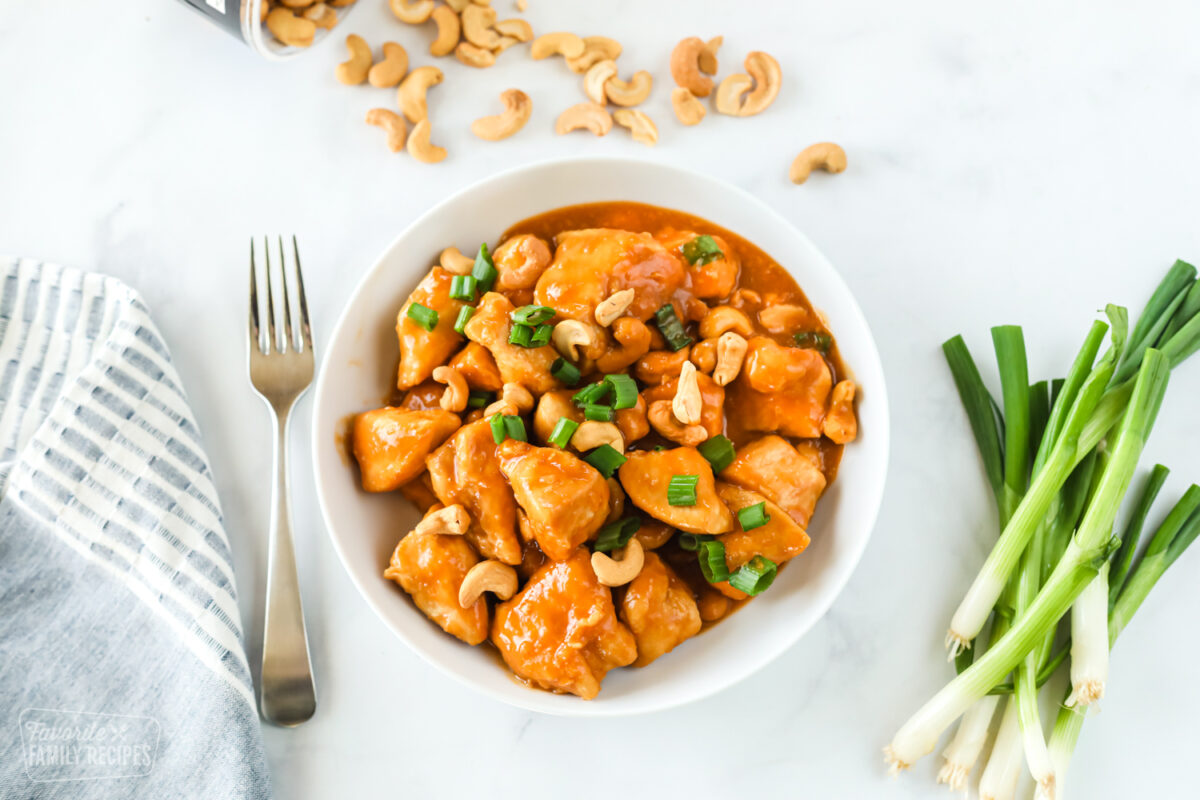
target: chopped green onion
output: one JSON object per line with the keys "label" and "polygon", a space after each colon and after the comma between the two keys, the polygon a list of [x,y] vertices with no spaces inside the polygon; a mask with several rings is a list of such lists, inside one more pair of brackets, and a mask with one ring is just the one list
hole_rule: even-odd
{"label": "chopped green onion", "polygon": [[554,317],[555,313],[554,309],[546,306],[536,305],[526,305],[512,312],[511,317],[514,322],[521,324],[535,326],[547,322]]}
{"label": "chopped green onion", "polygon": [[612,421],[614,417],[614,412],[612,407],[607,405],[590,403],[586,403],[581,405],[585,414],[585,419],[593,421],[606,422]]}
{"label": "chopped green onion", "polygon": [[511,344],[527,348],[532,347],[533,328],[529,326],[521,324],[513,324],[510,331],[508,342]]}
{"label": "chopped green onion", "polygon": [[604,526],[599,531],[593,547],[594,551],[605,552],[611,551],[625,546],[639,529],[642,521],[635,517],[629,517]]}
{"label": "chopped green onion", "polygon": [[503,415],[503,421],[505,432],[509,438],[515,439],[523,442],[527,442],[527,437],[523,419],[521,417],[512,415]]}
{"label": "chopped green onion", "polygon": [[724,253],[713,238],[709,235],[705,234],[696,237],[683,245],[681,251],[688,263],[694,266],[701,266],[724,257]]}
{"label": "chopped green onion", "polygon": [[470,408],[483,408],[490,404],[494,397],[494,393],[483,390],[470,390],[467,405]]}
{"label": "chopped green onion", "polygon": [[602,444],[585,455],[583,460],[595,468],[606,478],[610,478],[620,466],[628,460],[619,452],[609,444]]}
{"label": "chopped green onion", "polygon": [[674,306],[668,303],[655,312],[655,323],[672,351],[677,351],[692,343],[693,339],[687,334],[675,311]]}
{"label": "chopped green onion", "polygon": [[604,381],[612,386],[615,392],[615,398],[612,405],[614,409],[623,409],[636,407],[638,397],[638,387],[633,378],[625,374],[610,374],[604,376]]}
{"label": "chopped green onion", "polygon": [[565,448],[580,424],[567,417],[560,417],[547,440],[547,443],[554,447]]}
{"label": "chopped green onion", "polygon": [[552,363],[550,371],[552,376],[565,385],[569,387],[573,387],[578,384],[581,377],[581,371],[575,366],[561,357],[559,357]]}
{"label": "chopped green onion", "polygon": [[743,531],[748,531],[765,525],[770,519],[770,515],[766,513],[765,501],[740,509],[737,513],[738,519]]}
{"label": "chopped green onion", "polygon": [[547,345],[551,340],[553,330],[553,326],[549,324],[543,323],[535,326],[531,339],[531,347],[539,347]]}
{"label": "chopped green onion", "polygon": [[681,532],[676,540],[681,549],[690,552],[697,552],[700,548],[702,542],[713,540],[714,536],[707,534],[697,534]]}
{"label": "chopped green onion", "polygon": [[654,446],[653,451],[654,452],[662,452],[666,450],[666,447],[660,444]]}
{"label": "chopped green onion", "polygon": [[750,561],[740,567],[730,576],[729,581],[730,586],[743,592],[750,596],[755,596],[766,590],[771,585],[777,574],[777,565],[772,561],[760,555],[755,555]]}
{"label": "chopped green onion", "polygon": [[718,434],[705,441],[697,448],[700,453],[711,465],[714,474],[720,473],[734,460],[736,453],[732,442],[725,435]]}
{"label": "chopped green onion", "polygon": [[802,331],[794,334],[794,340],[798,346],[804,349],[815,349],[819,351],[823,354],[827,354],[832,346],[832,339],[830,335],[824,332],[810,331]]}
{"label": "chopped green onion", "polygon": [[498,274],[485,242],[481,243],[471,274],[477,280],[477,289],[481,294],[490,291]]}
{"label": "chopped green onion", "polygon": [[667,499],[670,506],[693,506],[697,504],[697,496],[696,489],[698,482],[699,476],[692,474],[677,474],[672,476],[668,485]]}
{"label": "chopped green onion", "polygon": [[698,548],[698,559],[702,573],[709,583],[718,583],[729,579],[730,575],[725,558],[725,548],[722,543],[714,540],[700,541]]}
{"label": "chopped green onion", "polygon": [[461,300],[472,303],[475,299],[477,281],[472,275],[455,275],[452,279],[450,291],[449,295],[451,299]]}
{"label": "chopped green onion", "polygon": [[581,405],[592,403],[597,403],[606,397],[611,388],[611,384],[601,381],[596,383],[591,384],[573,395],[573,400],[576,404]]}
{"label": "chopped green onion", "polygon": [[460,310],[454,325],[454,331],[460,334],[465,334],[465,327],[474,314],[476,310],[474,306],[463,306]]}
{"label": "chopped green onion", "polygon": [[421,304],[413,302],[409,306],[407,312],[407,317],[411,319],[418,325],[427,331],[432,332],[437,325],[439,316],[436,311]]}
{"label": "chopped green onion", "polygon": [[506,429],[503,415],[499,414],[495,414],[489,419],[489,423],[491,430],[494,442],[498,444],[502,443],[507,437]]}

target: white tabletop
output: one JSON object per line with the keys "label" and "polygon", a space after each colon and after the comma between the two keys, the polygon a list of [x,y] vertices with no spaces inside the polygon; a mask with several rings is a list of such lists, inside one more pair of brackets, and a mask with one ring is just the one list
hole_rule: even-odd
{"label": "white tabletop", "polygon": [[[1200,75],[1195,46],[1200,7],[1187,2],[966,4],[954,2],[729,3],[710,0],[576,2],[529,0],[534,28],[610,35],[624,42],[623,70],[650,69],[657,83],[647,109],[660,125],[660,143],[651,151],[617,130],[604,139],[551,132],[557,111],[582,99],[578,78],[561,66],[506,52],[494,69],[478,72],[442,58],[447,81],[429,95],[436,142],[451,150],[448,161],[432,167],[386,151],[379,131],[362,124],[365,109],[393,102],[391,92],[337,84],[332,67],[345,56],[333,42],[284,65],[268,63],[173,0],[0,3],[0,250],[108,272],[141,289],[171,346],[208,444],[234,546],[252,661],[257,660],[270,448],[266,413],[246,382],[243,352],[247,239],[254,232],[299,234],[319,344],[359,275],[402,227],[444,196],[502,168],[568,154],[633,154],[708,171],[754,192],[804,230],[843,273],[876,331],[889,382],[894,436],[888,489],[872,545],[834,609],[796,646],[756,676],[702,703],[634,720],[556,719],[503,707],[434,672],[387,632],[353,590],[320,525],[308,463],[307,404],[301,404],[294,456],[298,548],[321,700],[316,718],[297,730],[265,730],[279,797],[548,797],[656,793],[830,798],[937,797],[934,757],[897,782],[886,779],[880,751],[898,725],[950,675],[940,643],[947,619],[995,535],[993,508],[938,344],[962,330],[983,362],[991,358],[987,326],[1011,321],[1025,325],[1034,376],[1058,375],[1070,359],[1094,310],[1111,300],[1139,307],[1173,258],[1200,259]],[[1104,713],[1086,725],[1070,778],[1074,797],[1132,797],[1152,785],[1172,797],[1193,786],[1200,643],[1193,634],[1200,554],[1190,553],[1158,587],[1116,648]],[[670,116],[667,55],[678,38],[723,34],[722,75],[754,48],[774,53],[784,68],[784,91],[768,113],[746,121],[712,115],[698,128],[683,128]],[[1195,408],[1200,363],[1179,370],[1145,457],[1174,468],[1163,497],[1173,498],[1200,475]],[[521,135],[497,145],[473,139],[469,120],[499,110],[498,93],[515,85],[534,97],[534,116]],[[431,34],[390,20],[381,0],[363,0],[344,31],[400,41],[420,64]],[[790,158],[804,145],[837,140],[849,153],[849,171],[796,188],[785,179]],[[513,0],[494,0],[505,17]]]}

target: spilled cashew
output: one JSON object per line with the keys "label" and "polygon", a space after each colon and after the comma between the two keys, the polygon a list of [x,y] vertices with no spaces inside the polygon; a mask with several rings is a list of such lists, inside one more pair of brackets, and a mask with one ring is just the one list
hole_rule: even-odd
{"label": "spilled cashew", "polygon": [[708,75],[715,75],[718,70],[718,64],[717,53],[723,42],[723,36],[716,36],[706,42],[705,46],[698,58],[698,66],[700,71]]}
{"label": "spilled cashew", "polygon": [[366,115],[366,123],[383,129],[387,134],[387,146],[391,152],[398,152],[404,149],[407,133],[407,128],[404,118],[399,114],[389,109],[375,108],[368,111]]}
{"label": "spilled cashew", "polygon": [[515,39],[519,42],[530,42],[533,38],[533,30],[529,22],[525,20],[513,18],[495,22],[492,27],[499,33],[505,36],[511,37]]}
{"label": "spilled cashew", "polygon": [[615,560],[606,553],[598,551],[593,553],[591,559],[592,568],[599,582],[605,586],[614,587],[628,584],[639,575],[644,565],[644,551],[639,539],[633,538],[621,549],[613,553],[620,556],[619,560]]}
{"label": "spilled cashew", "polygon": [[518,575],[513,567],[492,558],[476,564],[469,569],[459,587],[458,601],[461,608],[469,608],[475,604],[485,592],[491,592],[502,600],[507,600],[515,594],[518,586]]}
{"label": "spilled cashew", "polygon": [[789,172],[789,179],[795,184],[803,184],[809,177],[814,169],[822,169],[832,174],[840,173],[847,168],[847,158],[844,150],[836,144],[829,142],[823,142],[806,147],[792,162]]}
{"label": "spilled cashew", "polygon": [[423,23],[430,18],[434,9],[434,0],[389,0],[389,7],[396,18],[405,23],[414,25]]}
{"label": "spilled cashew", "polygon": [[490,50],[479,47],[464,40],[457,45],[454,52],[457,59],[463,64],[478,68],[486,68],[495,64],[495,54]]}
{"label": "spilled cashew", "polygon": [[587,102],[574,105],[561,113],[556,122],[555,130],[557,134],[564,134],[577,130],[587,130],[598,136],[606,135],[611,129],[613,124],[613,118],[603,106],[592,102]]}
{"label": "spilled cashew", "polygon": [[401,82],[397,91],[398,106],[411,123],[417,123],[423,120],[428,116],[426,95],[430,88],[441,83],[443,79],[443,73],[439,68],[432,66],[423,66],[415,69]]}
{"label": "spilled cashew", "polygon": [[736,73],[728,76],[718,86],[714,105],[718,112],[731,116],[739,116],[743,100],[743,96],[753,88],[753,80],[747,75]]}
{"label": "spilled cashew", "polygon": [[658,136],[657,128],[651,119],[643,112],[636,109],[622,108],[613,112],[613,119],[617,124],[630,130],[634,140],[650,146],[656,144]]}
{"label": "spilled cashew", "polygon": [[431,144],[431,124],[427,118],[418,121],[407,139],[407,151],[416,159],[425,163],[437,163],[447,158],[447,152],[444,148]]}
{"label": "spilled cashew", "polygon": [[620,43],[613,39],[601,36],[590,36],[582,38],[586,49],[579,56],[567,58],[567,65],[572,72],[584,74],[597,62],[607,59],[615,60],[619,57],[623,49]]}
{"label": "spilled cashew", "polygon": [[673,110],[678,120],[683,124],[689,126],[698,124],[705,116],[706,110],[703,104],[687,89],[683,87],[677,87],[672,90],[671,99]]}
{"label": "spilled cashew", "polygon": [[433,11],[431,16],[437,27],[437,33],[430,45],[430,54],[437,57],[446,56],[453,52],[460,40],[461,28],[460,18],[450,6],[438,6]]}
{"label": "spilled cashew", "polygon": [[385,42],[382,46],[383,59],[370,68],[368,75],[368,82],[373,86],[379,88],[391,88],[397,86],[407,73],[409,61],[405,48],[396,42]]}
{"label": "spilled cashew", "polygon": [[617,67],[615,61],[609,60],[604,60],[596,63],[586,72],[584,80],[584,91],[589,99],[602,106],[607,102],[605,84],[617,75]]}
{"label": "spilled cashew", "polygon": [[564,32],[553,32],[537,37],[533,42],[531,48],[531,57],[535,60],[541,60],[556,55],[561,55],[567,58],[573,58],[582,55],[585,49],[584,40],[572,33]]}
{"label": "spilled cashew", "polygon": [[462,35],[468,42],[477,47],[489,50],[499,44],[500,34],[491,28],[497,17],[496,10],[488,6],[472,4],[464,9],[461,14]]}
{"label": "spilled cashew", "polygon": [[485,116],[474,121],[471,126],[472,132],[479,138],[491,141],[502,140],[518,132],[529,120],[533,105],[527,94],[518,89],[508,89],[501,94],[501,100],[505,107],[505,111],[499,115]]}
{"label": "spilled cashew", "polygon": [[696,97],[706,97],[712,92],[713,80],[701,73],[700,64],[701,55],[706,51],[707,45],[703,40],[693,36],[681,40],[672,51],[670,62],[670,71],[677,85],[687,89]]}
{"label": "spilled cashew", "polygon": [[366,80],[372,65],[372,57],[370,47],[362,37],[352,33],[346,37],[346,45],[349,52],[349,59],[339,64],[334,73],[338,81],[346,85],[357,85],[362,83]]}
{"label": "spilled cashew", "polygon": [[605,93],[609,102],[619,106],[628,107],[635,106],[645,101],[649,96],[653,83],[653,78],[649,72],[643,70],[635,73],[629,82],[622,81],[615,75],[606,82]]}
{"label": "spilled cashew", "polygon": [[780,65],[773,57],[763,51],[755,51],[748,54],[744,62],[747,74],[733,74],[724,79],[718,88],[717,107],[720,112],[728,115],[745,117],[759,114],[772,104],[780,91],[782,76]]}

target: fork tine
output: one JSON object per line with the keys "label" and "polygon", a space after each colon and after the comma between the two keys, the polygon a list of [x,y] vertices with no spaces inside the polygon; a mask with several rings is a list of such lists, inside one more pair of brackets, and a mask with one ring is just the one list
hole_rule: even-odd
{"label": "fork tine", "polygon": [[290,300],[287,281],[287,273],[285,252],[283,248],[282,235],[278,239],[282,293],[284,332],[284,343],[283,352],[297,349],[293,335],[292,320],[290,306]]}
{"label": "fork tine", "polygon": [[312,342],[309,315],[302,275],[300,258],[298,250],[298,245],[295,235],[293,235],[293,243],[299,306],[301,316],[300,325],[304,348],[311,350]]}
{"label": "fork tine", "polygon": [[252,237],[250,245],[250,274],[249,329],[252,345],[261,352],[262,348],[259,320],[259,303],[257,289],[256,264],[255,260],[254,243]]}
{"label": "fork tine", "polygon": [[274,295],[271,279],[271,266],[269,250],[269,240],[264,236],[264,251],[266,263],[266,286],[269,342],[267,350],[268,354],[278,349],[278,343],[275,324]]}

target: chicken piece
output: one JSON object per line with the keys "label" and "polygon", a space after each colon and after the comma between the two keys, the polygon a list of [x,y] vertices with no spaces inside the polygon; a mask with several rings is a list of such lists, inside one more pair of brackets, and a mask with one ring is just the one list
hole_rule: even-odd
{"label": "chicken piece", "polygon": [[443,504],[461,503],[470,515],[473,522],[465,536],[485,558],[494,558],[512,566],[521,562],[521,544],[516,532],[517,507],[512,492],[501,471],[497,449],[488,420],[482,419],[463,426],[426,459],[434,492]]}
{"label": "chicken piece", "polygon": [[560,418],[565,417],[578,423],[585,419],[583,410],[571,400],[577,389],[562,389],[545,393],[540,398],[533,417],[533,428],[536,439],[542,443],[546,444]]}
{"label": "chicken piece", "polygon": [[644,550],[653,550],[663,546],[677,533],[675,529],[656,519],[643,519],[638,530],[635,534],[635,538],[642,544]]}
{"label": "chicken piece", "polygon": [[826,480],[817,461],[802,454],[781,437],[769,435],[739,449],[733,462],[720,473],[722,479],[738,486],[759,493],[780,507],[803,528],[807,528],[816,504],[826,485]]}
{"label": "chicken piece", "polygon": [[[714,480],[709,462],[693,447],[679,447],[671,450],[655,451],[635,451],[626,454],[628,459],[619,469],[618,476],[629,500],[648,514],[678,529],[694,533],[717,534],[728,532],[733,528],[732,514],[716,494]],[[673,506],[668,503],[668,486],[673,475],[698,475],[696,490],[697,503],[692,506]]]}
{"label": "chicken piece", "polygon": [[482,597],[469,608],[463,609],[458,602],[459,588],[466,574],[480,559],[462,536],[442,534],[422,534],[408,533],[396,546],[388,568],[384,572],[384,577],[399,584],[423,613],[448,633],[471,645],[478,645],[487,639],[489,624],[487,600]]}
{"label": "chicken piece", "polygon": [[449,361],[448,366],[459,371],[463,376],[471,389],[493,392],[499,392],[504,384],[496,363],[488,349],[479,343],[471,341]]}
{"label": "chicken piece", "polygon": [[847,444],[857,437],[857,422],[854,409],[855,385],[852,380],[842,380],[834,387],[830,399],[829,406],[822,424],[822,431],[830,440],[838,444]]}
{"label": "chicken piece", "polygon": [[627,587],[621,602],[620,617],[636,638],[638,656],[633,666],[644,667],[699,632],[702,624],[698,608],[689,586],[676,575],[667,564],[654,553],[645,553],[644,566],[639,574]]}
{"label": "chicken piece", "polygon": [[508,343],[511,324],[510,314],[516,309],[505,296],[495,292],[489,292],[484,295],[478,304],[477,310],[465,327],[466,334],[470,340],[488,348],[497,366],[502,383],[518,383],[536,395],[558,388],[559,384],[550,373],[550,368],[559,353],[551,346],[527,348]]}
{"label": "chicken piece", "polygon": [[493,262],[498,272],[495,287],[502,291],[533,289],[541,275],[550,264],[552,256],[550,249],[546,242],[539,238],[530,234],[520,234],[509,239],[499,246],[493,255]]}
{"label": "chicken piece", "polygon": [[592,569],[588,552],[581,547],[566,560],[548,562],[537,570],[516,596],[496,606],[491,638],[505,662],[516,675],[539,687],[556,692],[567,692],[591,700],[598,694],[601,682],[610,669],[631,664],[638,656],[634,635],[617,618],[610,589],[600,584]]}
{"label": "chicken piece", "polygon": [[697,233],[690,231],[680,231],[668,228],[658,233],[655,237],[685,265],[691,282],[691,290],[697,298],[718,300],[728,297],[736,284],[740,269],[739,260],[723,237],[712,235],[714,241],[720,249],[723,255],[705,264],[689,264],[683,254],[683,246],[697,238]]}
{"label": "chicken piece", "polygon": [[832,384],[832,376],[828,366],[818,351],[812,349],[782,346],[765,337],[753,337],[749,341],[741,376],[731,384],[731,405],[743,427],[750,431],[773,432],[800,438],[819,437]]}
{"label": "chicken piece", "polygon": [[401,408],[412,410],[436,410],[441,408],[440,399],[445,390],[446,386],[431,379],[421,382],[406,391],[400,403]]}
{"label": "chicken piece", "polygon": [[[463,302],[449,298],[452,275],[436,265],[418,285],[398,312],[396,328],[401,356],[397,379],[397,389],[405,390],[430,378],[434,369],[443,364],[462,342],[462,336],[452,329]],[[432,331],[427,331],[406,314],[413,303],[418,303],[438,313],[438,322]]]}
{"label": "chicken piece", "polygon": [[355,419],[352,432],[352,450],[360,468],[363,490],[370,492],[382,492],[395,490],[421,473],[425,468],[425,458],[460,426],[459,417],[451,412],[439,410],[415,411],[392,407],[386,407],[359,414]]}
{"label": "chicken piece", "polygon": [[564,560],[603,525],[608,515],[610,492],[603,476],[596,469],[572,454],[555,448],[538,447],[513,439],[506,439],[498,448],[500,470],[509,482],[517,502],[527,517],[529,529],[543,552],[552,559]]}
{"label": "chicken piece", "polygon": [[[737,511],[763,502],[769,520],[763,525],[748,531],[743,530],[739,520],[733,532],[717,537],[724,546],[727,566],[731,573],[758,554],[778,564],[782,564],[806,550],[810,540],[805,530],[782,509],[777,505],[758,493],[731,484],[717,481],[717,493],[735,515]],[[747,595],[723,582],[712,586],[733,599],[741,599]]]}
{"label": "chicken piece", "polygon": [[592,321],[596,305],[613,293],[626,289],[634,289],[635,297],[626,314],[641,321],[649,319],[657,309],[669,301],[673,293],[684,285],[685,275],[682,264],[648,234],[609,229],[586,229],[559,234],[553,261],[538,280],[534,298],[537,303],[555,308],[561,316],[584,321]]}
{"label": "chicken piece", "polygon": [[428,471],[423,471],[420,476],[400,486],[398,491],[423,514],[427,513],[433,506],[440,505],[437,497],[432,488],[432,483]]}
{"label": "chicken piece", "polygon": [[639,395],[634,407],[615,410],[615,423],[620,430],[626,444],[629,445],[649,434],[650,428],[647,416],[648,405],[644,397]]}
{"label": "chicken piece", "polygon": [[[696,376],[702,402],[700,423],[710,437],[723,433],[725,420],[724,413],[725,390],[709,376],[698,372]],[[645,389],[643,395],[648,406],[656,401],[673,399],[678,386],[678,376],[659,385]]]}

